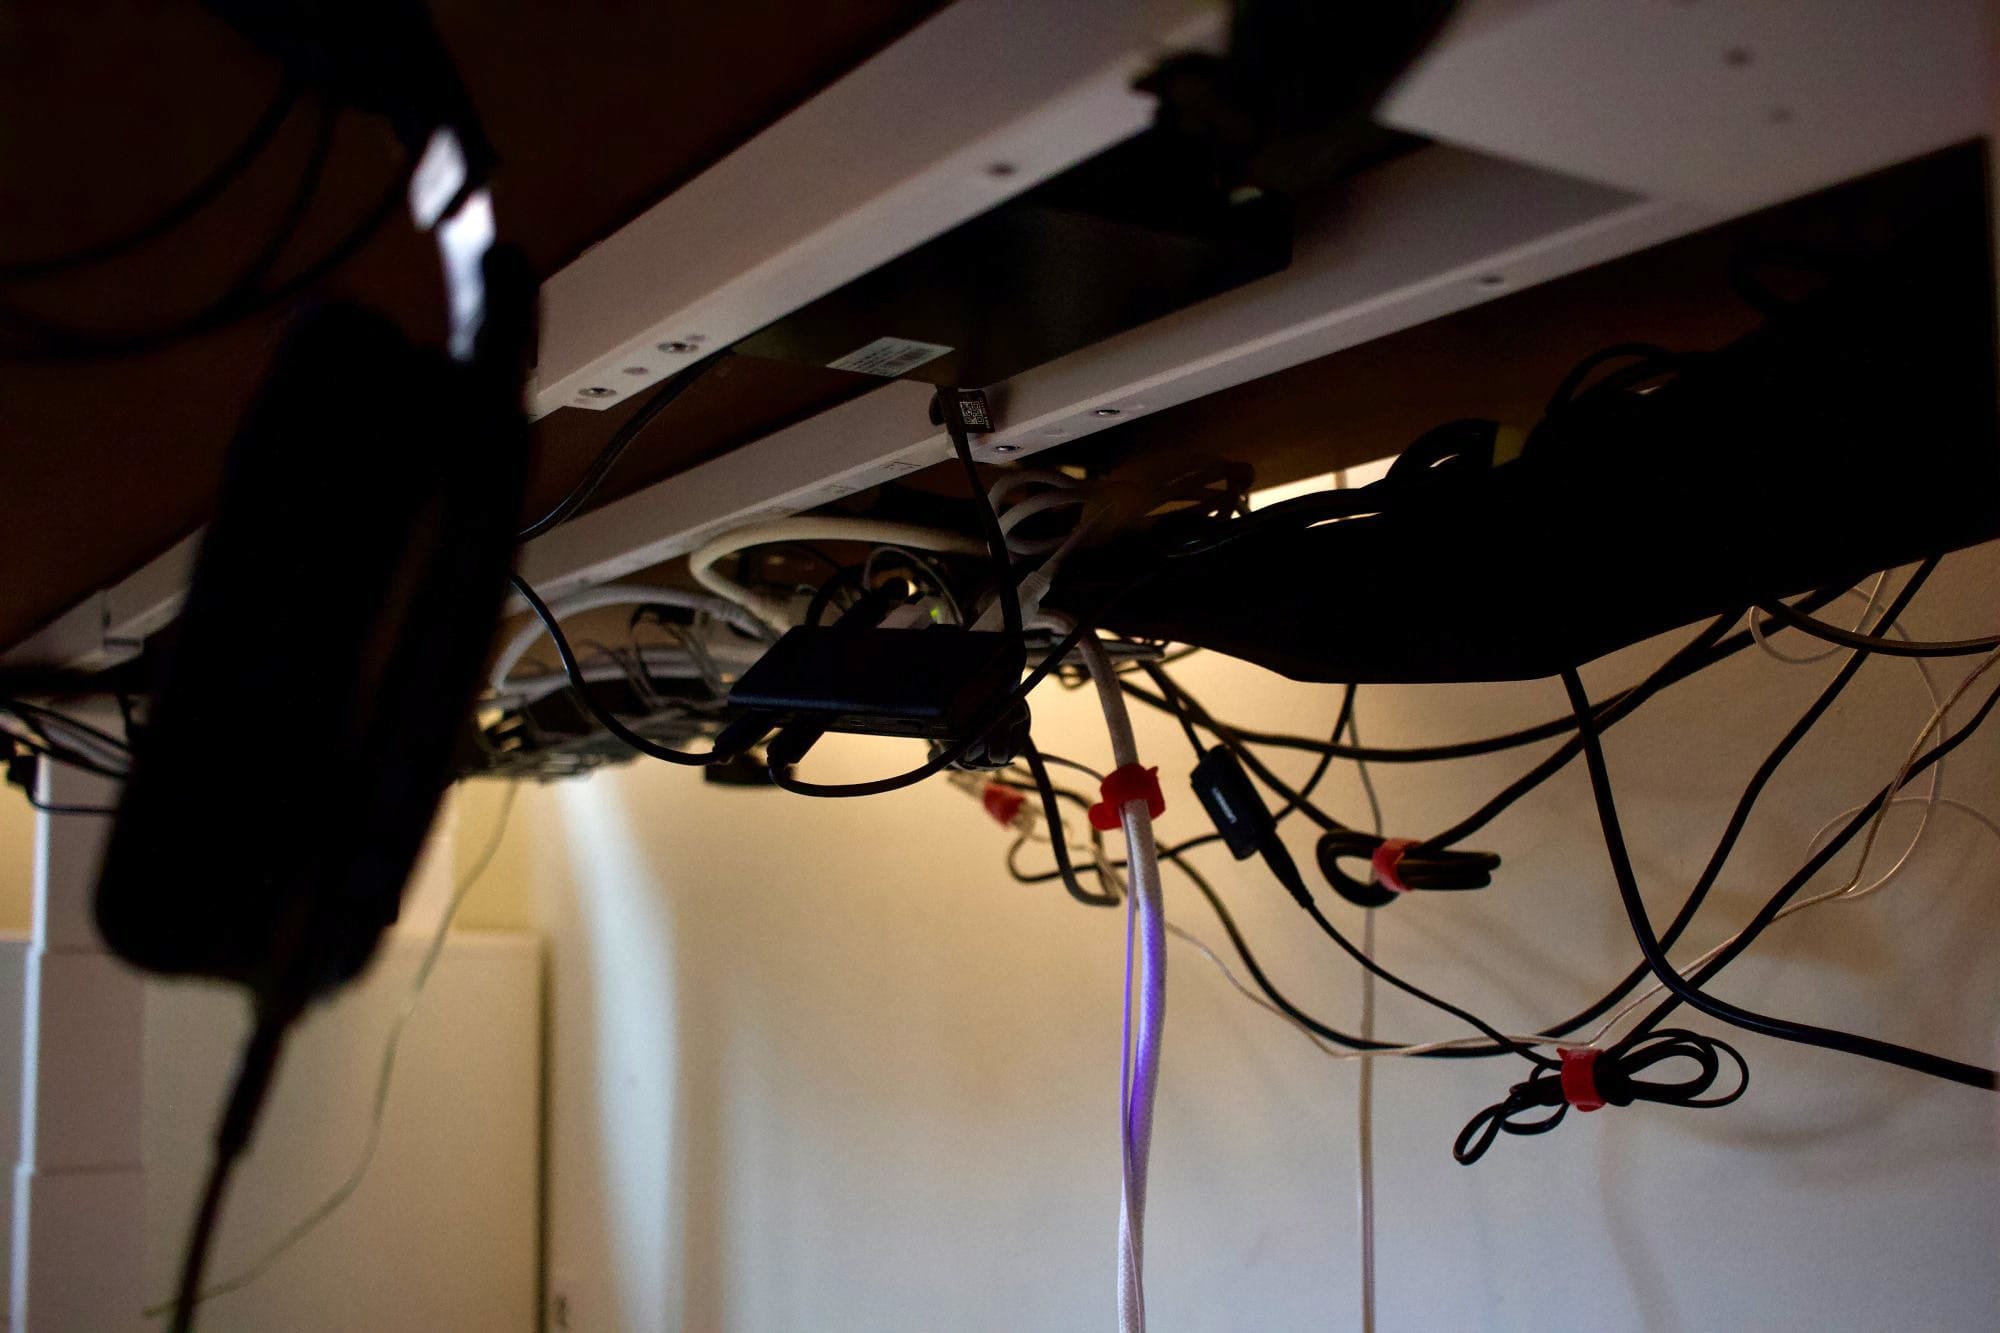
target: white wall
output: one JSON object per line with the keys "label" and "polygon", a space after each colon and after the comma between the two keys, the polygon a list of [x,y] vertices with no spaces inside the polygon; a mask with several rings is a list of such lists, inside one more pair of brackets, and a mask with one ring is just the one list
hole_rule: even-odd
{"label": "white wall", "polygon": [[[522,795],[511,861],[552,943],[549,1263],[572,1330],[1091,1329],[1113,1318],[1120,919],[1002,875],[1005,834],[942,782],[886,798],[830,802],[704,786],[694,774],[644,763]],[[1523,1074],[1519,1062],[1384,1063],[1377,1112],[1382,1329],[1990,1328],[2000,1308],[2000,1181],[1992,1097],[1877,1065],[1732,1033],[1754,1067],[1751,1095],[1730,1110],[1607,1109],[1538,1139],[1506,1139],[1472,1169],[1448,1153],[1459,1125]],[[1330,1062],[1175,947],[1147,1247],[1151,1314],[1160,1329],[1350,1328],[1357,1302],[1353,1065]],[[1904,880],[1877,898],[1784,922],[1716,988],[1730,999],[1984,1061],[1993,1056],[2000,890],[1990,835],[1947,811]],[[1506,855],[1501,883],[1481,896],[1401,902],[1380,916],[1384,960],[1517,1031],[1573,1011],[1635,961],[1578,768],[1473,842]],[[1698,868],[1748,772],[1830,673],[1748,654],[1662,697],[1607,741],[1637,864],[1662,921]],[[1908,664],[1874,663],[1778,777],[1697,932],[1703,946],[1762,900],[1822,821],[1884,780],[1928,712]],[[1262,874],[1200,852],[1275,975],[1315,1013],[1352,1022],[1357,974]],[[1404,743],[1478,735],[1562,711],[1557,685],[1364,689],[1361,718],[1370,741]],[[1309,731],[1329,725],[1336,695],[1205,656],[1180,674],[1224,718]],[[1422,835],[1457,817],[1530,761],[1503,757],[1378,772],[1393,830]],[[1988,630],[2000,555],[1955,558],[1907,622],[1920,635]],[[1034,701],[1044,747],[1101,763],[1107,751],[1090,695],[1047,688]],[[836,779],[900,770],[908,748],[840,738],[811,759],[812,776]],[[1949,790],[1993,808],[1999,727],[1950,762]],[[1386,994],[1381,1031],[1414,1039],[1454,1034],[1450,1021]],[[1142,716],[1142,753],[1178,780],[1192,762],[1176,730]],[[1586,673],[1599,692],[1637,677],[1668,644],[1625,652]],[[1220,945],[1221,933],[1191,890],[1168,871],[1168,913]],[[1164,836],[1203,831],[1199,808],[1174,780]],[[1336,813],[1365,821],[1352,771],[1337,771],[1325,790]]]}

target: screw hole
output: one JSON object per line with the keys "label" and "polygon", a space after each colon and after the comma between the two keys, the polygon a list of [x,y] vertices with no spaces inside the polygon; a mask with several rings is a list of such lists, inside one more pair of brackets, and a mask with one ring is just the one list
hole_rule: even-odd
{"label": "screw hole", "polygon": [[1005,161],[997,161],[987,165],[986,174],[997,179],[1004,179],[1014,176],[1018,169],[1015,164]]}
{"label": "screw hole", "polygon": [[615,396],[617,390],[602,386],[591,386],[580,390],[578,396],[587,399],[600,399]]}
{"label": "screw hole", "polygon": [[645,366],[625,366],[623,373],[629,376],[645,376],[651,373]]}
{"label": "screw hole", "polygon": [[659,344],[658,349],[665,353],[676,355],[683,355],[690,354],[696,350],[696,343],[691,340],[676,340]]}
{"label": "screw hole", "polygon": [[1506,286],[1507,280],[1503,274],[1495,273],[1487,273],[1482,275],[1477,279],[1477,283],[1480,287],[1488,289],[1496,289]]}

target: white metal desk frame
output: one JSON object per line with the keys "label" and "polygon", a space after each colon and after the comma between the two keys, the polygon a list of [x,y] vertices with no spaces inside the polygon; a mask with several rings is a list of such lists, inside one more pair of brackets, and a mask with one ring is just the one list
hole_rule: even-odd
{"label": "white metal desk frame", "polygon": [[[1331,232],[1301,236],[1290,269],[997,385],[998,431],[980,443],[989,460],[1014,458],[1301,363],[1977,135],[1994,133],[1995,3],[1967,0],[1475,0],[1384,104],[1384,119],[1438,142],[1367,176]],[[1152,108],[1129,82],[1164,51],[1220,42],[1219,8],[1180,0],[959,0],[552,277],[544,286],[545,325],[532,410],[603,409],[642,391],[704,349],[727,344],[1143,128]],[[38,836],[35,948],[30,970],[11,1311],[15,1328],[72,1326],[66,1299],[92,1303],[83,1327],[136,1325],[140,1222],[138,986],[102,954],[86,910],[102,822],[42,816]],[[586,515],[529,546],[523,572],[552,597],[684,554],[710,533],[799,510],[945,458],[948,446],[927,422],[928,388],[899,381]],[[118,584],[99,590],[0,660],[94,669],[115,664],[177,613],[195,544],[191,537]],[[49,799],[93,803],[110,794],[83,774],[51,773]]]}

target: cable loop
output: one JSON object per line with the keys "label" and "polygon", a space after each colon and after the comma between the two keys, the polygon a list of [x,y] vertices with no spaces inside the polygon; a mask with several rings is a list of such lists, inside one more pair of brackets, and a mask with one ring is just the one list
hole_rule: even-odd
{"label": "cable loop", "polygon": [[[1526,1080],[1513,1086],[1505,1099],[1478,1112],[1457,1136],[1453,1150],[1456,1161],[1468,1166],[1481,1158],[1502,1133],[1527,1137],[1548,1132],[1560,1124],[1572,1108],[1585,1112],[1605,1106],[1622,1107],[1641,1102],[1708,1110],[1733,1103],[1746,1092],[1750,1073],[1741,1053],[1722,1039],[1685,1029],[1660,1029],[1625,1047],[1606,1050],[1564,1049],[1561,1069],[1537,1071]],[[1696,1070],[1689,1078],[1666,1082],[1636,1077],[1654,1066],[1675,1059],[1693,1060]],[[1735,1067],[1736,1083],[1728,1092],[1708,1095],[1724,1071],[1724,1057]]]}

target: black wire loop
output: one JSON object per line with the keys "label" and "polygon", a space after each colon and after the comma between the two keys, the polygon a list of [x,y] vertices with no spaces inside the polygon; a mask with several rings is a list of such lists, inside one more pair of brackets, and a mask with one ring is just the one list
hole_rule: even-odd
{"label": "black wire loop", "polygon": [[[1734,1047],[1716,1037],[1686,1029],[1659,1029],[1628,1045],[1600,1052],[1593,1066],[1597,1093],[1607,1106],[1625,1107],[1640,1102],[1709,1110],[1731,1104],[1746,1092],[1749,1080],[1748,1064]],[[1478,1161],[1502,1133],[1519,1136],[1540,1135],[1558,1127],[1570,1109],[1559,1070],[1542,1069],[1511,1088],[1506,1098],[1479,1111],[1458,1135],[1453,1148],[1454,1159],[1466,1166]],[[1689,1077],[1675,1081],[1657,1081],[1635,1077],[1654,1066],[1673,1059],[1693,1060],[1697,1070]],[[1724,1071],[1724,1057],[1735,1067],[1736,1085],[1725,1093],[1708,1095]]]}

